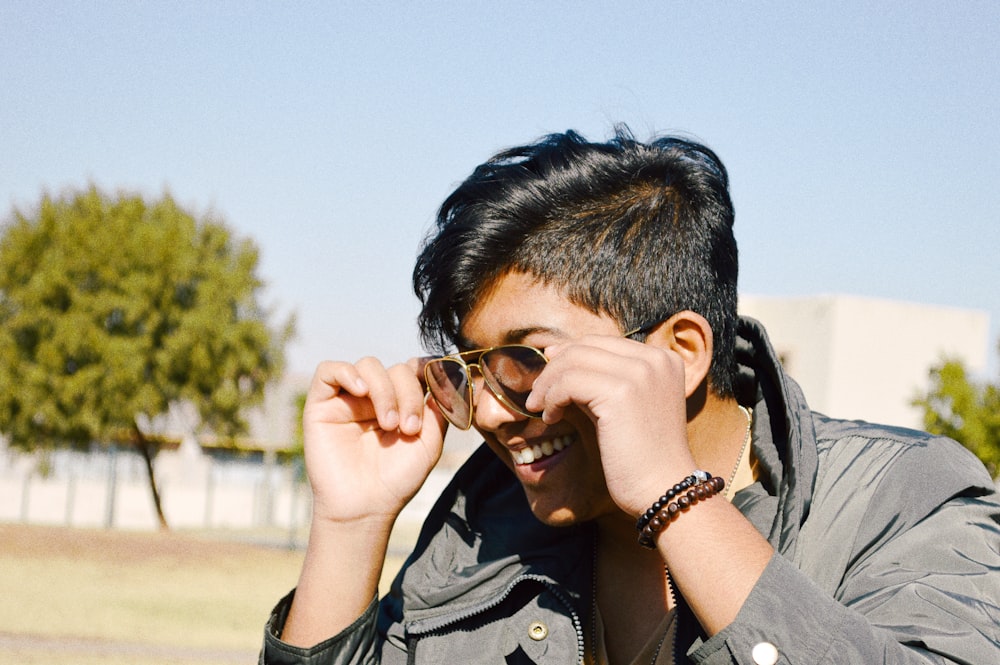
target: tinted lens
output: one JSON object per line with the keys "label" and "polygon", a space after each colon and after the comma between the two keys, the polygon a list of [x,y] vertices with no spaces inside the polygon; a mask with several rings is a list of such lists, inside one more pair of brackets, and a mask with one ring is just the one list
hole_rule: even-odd
{"label": "tinted lens", "polygon": [[441,358],[429,362],[425,368],[425,380],[432,396],[445,417],[454,425],[463,429],[468,429],[471,425],[471,388],[465,366],[456,360],[448,358]]}
{"label": "tinted lens", "polygon": [[479,364],[484,377],[496,394],[508,402],[511,406],[525,415],[536,416],[540,414],[528,412],[524,404],[531,391],[533,383],[544,368],[547,361],[539,350],[529,346],[504,346],[488,351],[482,355]]}

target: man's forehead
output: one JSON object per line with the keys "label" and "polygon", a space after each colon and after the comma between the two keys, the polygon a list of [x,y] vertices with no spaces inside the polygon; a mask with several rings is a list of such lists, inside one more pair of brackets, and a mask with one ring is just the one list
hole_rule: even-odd
{"label": "man's forehead", "polygon": [[502,344],[521,343],[539,338],[554,341],[575,337],[592,332],[617,332],[617,323],[607,315],[596,313],[572,301],[564,290],[527,273],[509,273],[496,281],[492,288],[480,298],[476,304],[460,322],[457,344],[461,348],[480,348]]}

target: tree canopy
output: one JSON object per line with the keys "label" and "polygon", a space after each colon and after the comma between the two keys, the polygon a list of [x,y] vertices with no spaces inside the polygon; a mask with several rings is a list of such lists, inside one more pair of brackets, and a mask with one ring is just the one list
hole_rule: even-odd
{"label": "tree canopy", "polygon": [[961,443],[980,458],[994,478],[1000,473],[1000,385],[974,381],[960,361],[946,359],[929,370],[930,386],[927,392],[917,397],[913,403],[922,408],[924,415],[924,426],[927,431],[949,437]]}
{"label": "tree canopy", "polygon": [[146,458],[157,510],[164,525],[150,462],[157,442],[149,426],[176,404],[190,404],[200,416],[202,429],[227,438],[245,430],[240,410],[261,400],[265,385],[282,371],[284,344],[292,333],[292,321],[274,326],[258,299],[263,284],[257,275],[258,251],[251,239],[238,239],[223,222],[208,217],[198,218],[179,207],[169,195],[148,202],[139,195],[124,193],[110,196],[94,187],[56,197],[45,194],[37,208],[26,215],[16,209],[0,230],[0,432],[18,449],[124,441],[136,445]]}

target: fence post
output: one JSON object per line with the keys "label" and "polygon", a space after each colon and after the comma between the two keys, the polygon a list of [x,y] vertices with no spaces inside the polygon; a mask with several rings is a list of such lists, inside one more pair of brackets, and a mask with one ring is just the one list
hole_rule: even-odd
{"label": "fence post", "polygon": [[75,474],[71,471],[67,480],[65,518],[65,525],[68,527],[72,527],[75,501],[75,492],[76,478]]}
{"label": "fence post", "polygon": [[264,489],[262,506],[263,514],[263,526],[269,528],[275,525],[274,514],[274,486],[276,455],[274,449],[266,449],[263,454],[264,476]]}
{"label": "fence post", "polygon": [[208,529],[212,529],[213,510],[214,484],[214,460],[210,462],[206,475],[205,497],[204,528]]}
{"label": "fence post", "polygon": [[26,472],[23,476],[21,498],[21,521],[26,524],[29,520],[30,483],[33,472]]}
{"label": "fence post", "polygon": [[105,528],[109,529],[113,528],[114,522],[115,506],[117,490],[117,445],[111,445],[108,450],[109,468],[107,489],[105,519]]}

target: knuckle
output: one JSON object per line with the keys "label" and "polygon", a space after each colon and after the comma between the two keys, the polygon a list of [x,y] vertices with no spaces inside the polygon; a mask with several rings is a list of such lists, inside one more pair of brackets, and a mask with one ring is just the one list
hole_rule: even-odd
{"label": "knuckle", "polygon": [[373,356],[364,356],[357,361],[354,365],[360,368],[379,368],[383,367],[381,361],[377,358]]}
{"label": "knuckle", "polygon": [[397,363],[388,368],[389,375],[407,377],[414,374],[413,368],[407,363]]}

